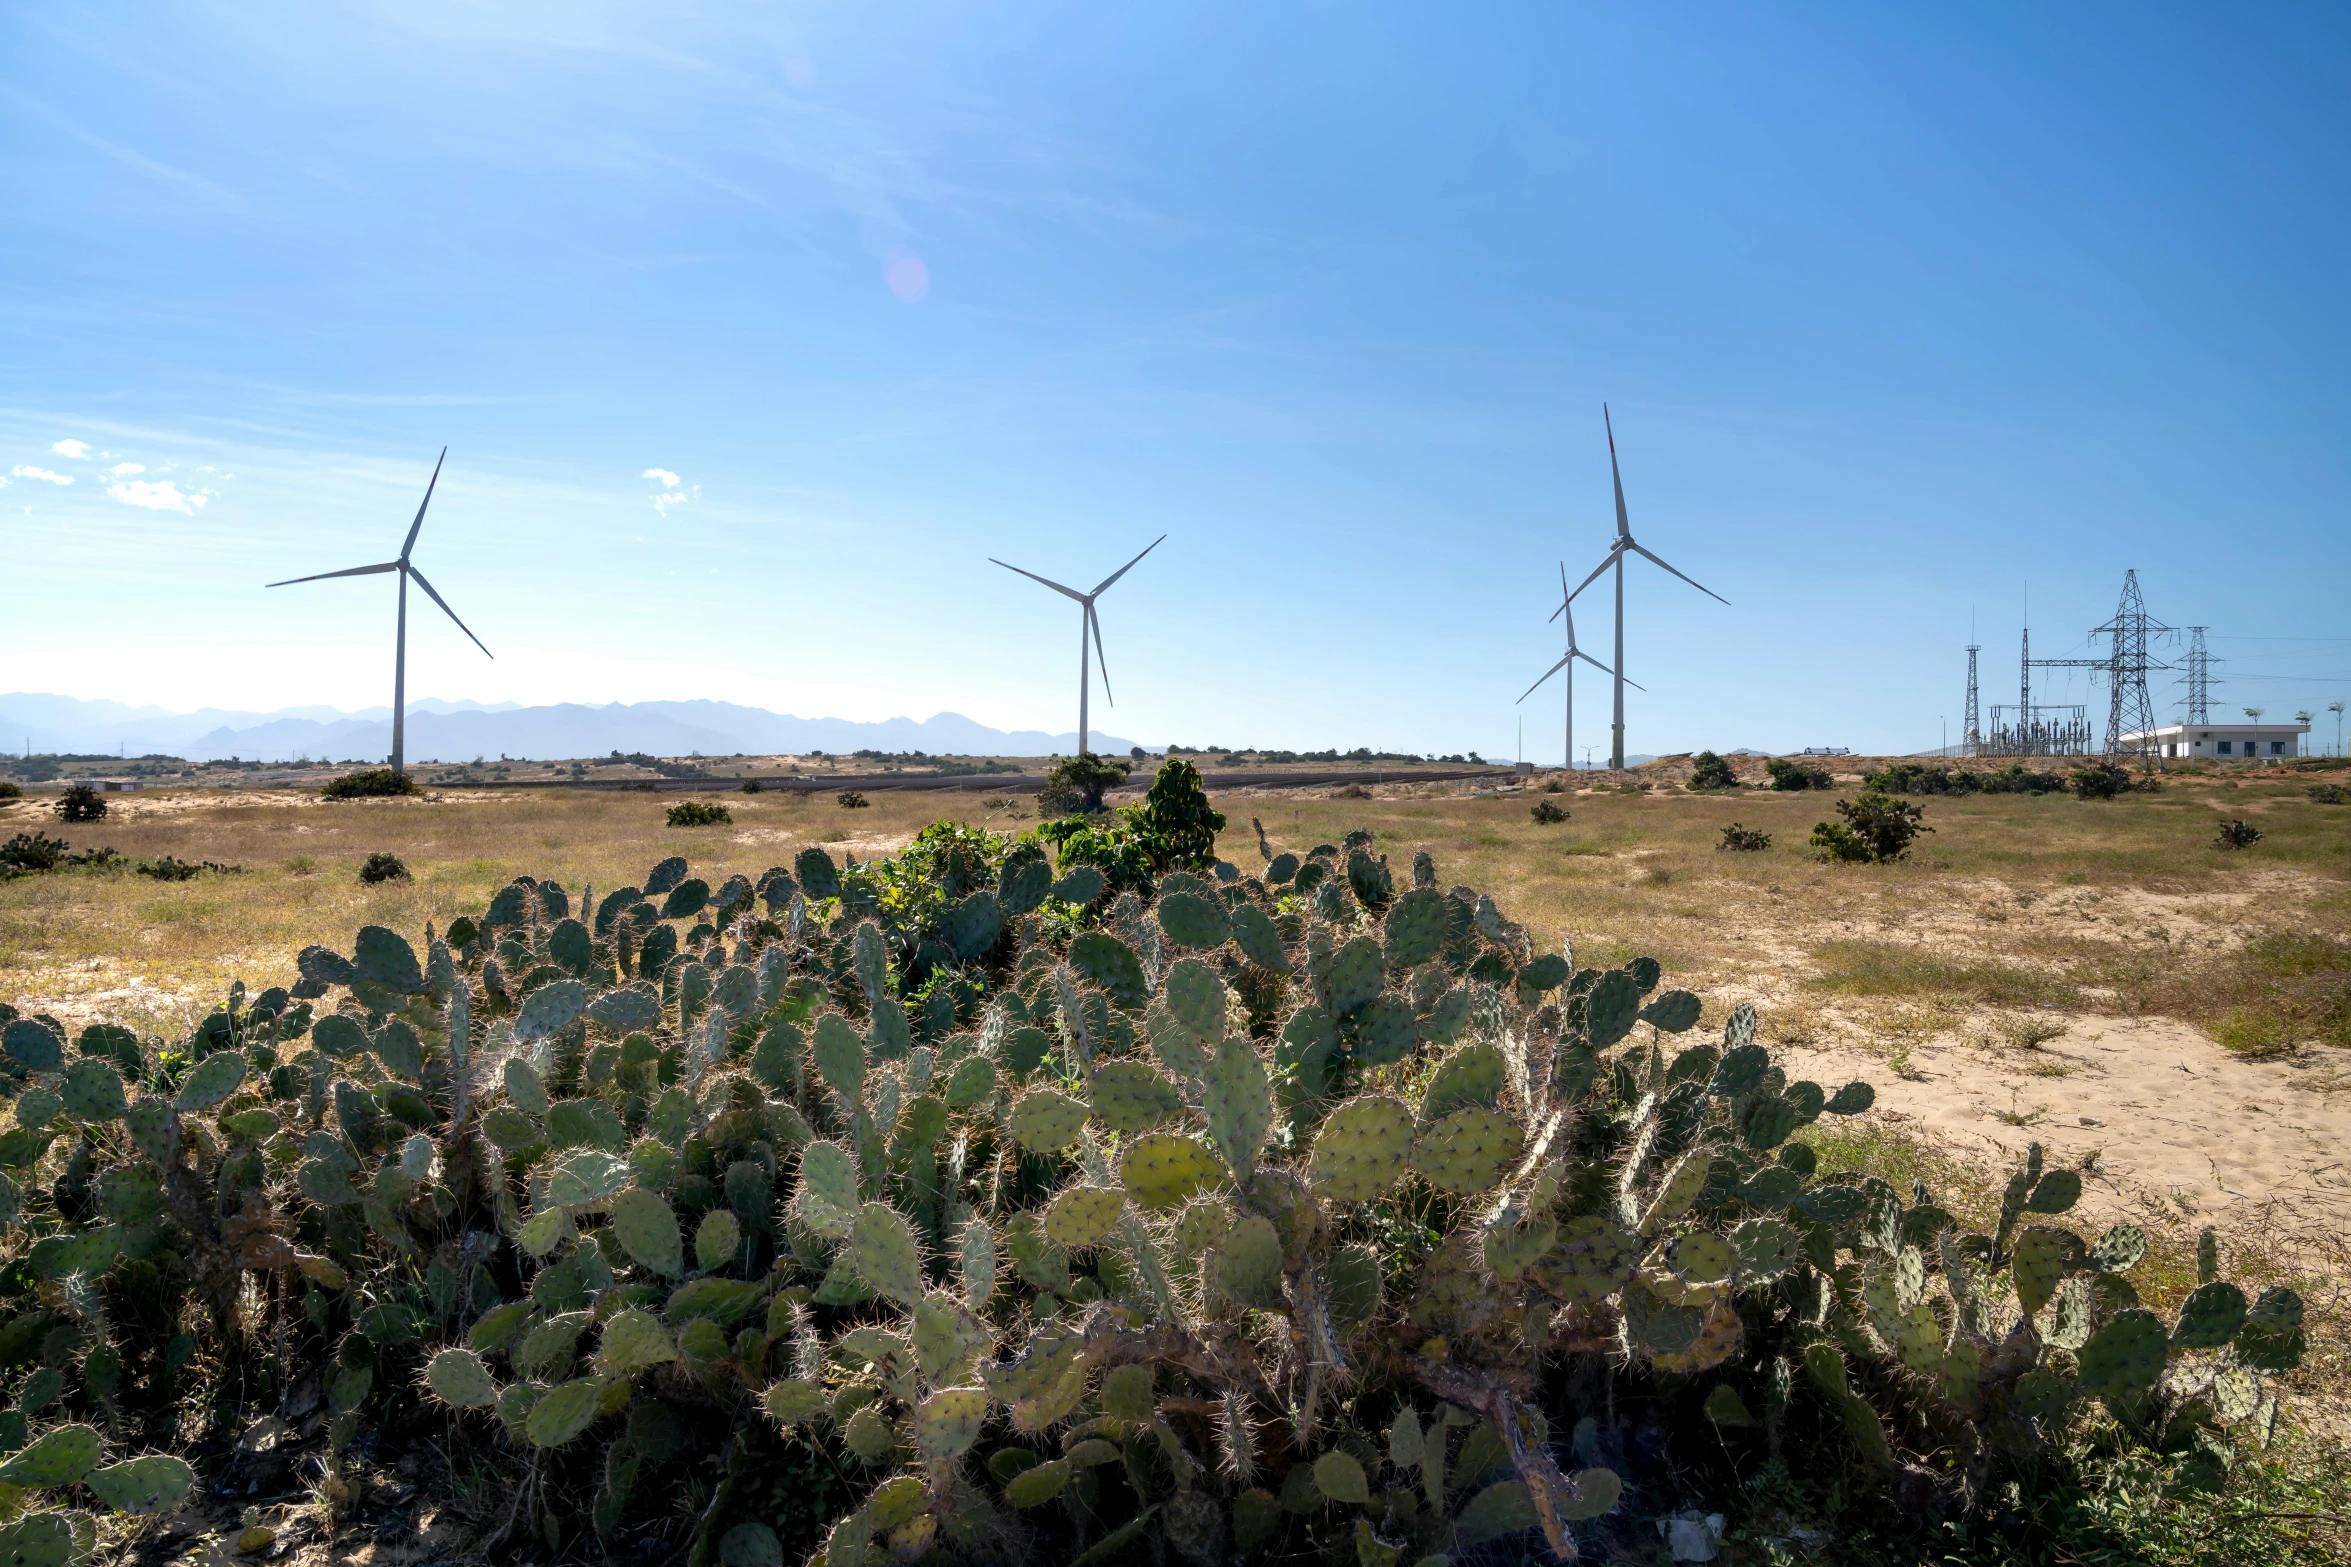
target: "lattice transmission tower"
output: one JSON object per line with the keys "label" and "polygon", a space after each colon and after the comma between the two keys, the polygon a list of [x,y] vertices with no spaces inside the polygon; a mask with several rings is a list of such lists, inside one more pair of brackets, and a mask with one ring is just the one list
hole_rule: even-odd
{"label": "lattice transmission tower", "polygon": [[[2091,635],[2106,635],[2110,640],[2109,658],[2103,661],[2110,687],[2110,709],[2104,748],[2110,756],[2122,751],[2121,738],[2126,733],[2147,734],[2155,728],[2154,709],[2147,685],[2148,671],[2172,667],[2153,660],[2149,650],[2149,636],[2171,634],[2174,629],[2151,619],[2146,612],[2133,568],[2126,575],[2116,616],[2103,625],[2092,629]],[[2143,752],[2151,750],[2152,742],[2143,738],[2137,748]]]}
{"label": "lattice transmission tower", "polygon": [[2187,628],[2191,638],[2186,660],[2186,723],[2200,725],[2209,723],[2210,657],[2206,648],[2205,634],[2209,627],[2194,626]]}
{"label": "lattice transmission tower", "polygon": [[1968,656],[1966,690],[1963,725],[1963,755],[1974,756],[1983,748],[1979,719],[1978,678],[1977,656],[1981,646],[1972,642],[1965,648]]}

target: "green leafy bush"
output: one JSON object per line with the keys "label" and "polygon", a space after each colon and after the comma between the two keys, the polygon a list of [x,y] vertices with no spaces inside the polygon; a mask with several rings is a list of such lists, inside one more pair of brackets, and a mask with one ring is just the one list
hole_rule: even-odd
{"label": "green leafy bush", "polygon": [[739,787],[739,792],[747,794],[758,794],[763,792],[764,786],[763,781],[755,777],[743,779]]}
{"label": "green leafy bush", "polygon": [[1741,824],[1735,822],[1723,828],[1717,851],[1754,852],[1769,850],[1772,838],[1768,831],[1744,828]]}
{"label": "green leafy bush", "polygon": [[731,813],[725,805],[693,801],[685,801],[668,808],[666,814],[666,822],[669,827],[683,828],[731,824]]}
{"label": "green leafy bush", "polygon": [[1196,766],[1188,761],[1170,759],[1160,767],[1142,803],[1126,812],[1128,825],[1142,845],[1155,873],[1176,869],[1208,869],[1216,862],[1216,838],[1226,825],[1226,816],[1212,807]]}
{"label": "green leafy bush", "polygon": [[1530,817],[1535,823],[1548,825],[1566,821],[1570,816],[1569,811],[1548,799],[1538,799],[1530,808]]}
{"label": "green leafy bush", "polygon": [[[139,874],[158,881],[175,882],[190,881],[207,872],[218,874],[240,874],[243,868],[237,865],[208,861],[188,862],[167,854],[156,859],[135,861],[132,868]],[[367,879],[363,869],[362,880]]]}
{"label": "green leafy bush", "polygon": [[1708,750],[1697,753],[1692,759],[1693,765],[1688,787],[1693,790],[1729,789],[1740,787],[1736,772],[1729,763],[1717,754]]}
{"label": "green leafy bush", "polygon": [[336,800],[420,795],[421,790],[416,781],[402,770],[388,767],[356,770],[331,781],[321,788],[322,797]]}
{"label": "green leafy bush", "polygon": [[1057,762],[1048,773],[1046,786],[1040,797],[1040,814],[1062,815],[1099,812],[1104,809],[1103,793],[1126,782],[1134,764],[1128,759],[1103,758],[1083,753]]}
{"label": "green leafy bush", "polygon": [[2047,794],[2064,792],[2069,785],[2065,776],[2051,771],[2029,769],[2020,763],[2012,763],[2008,767],[1968,776],[1974,780],[1977,789],[1985,793]]}
{"label": "green leafy bush", "polygon": [[1827,769],[1816,764],[1783,758],[1767,758],[1765,766],[1771,780],[1770,788],[1777,791],[1828,790],[1834,788],[1834,781]]}
{"label": "green leafy bush", "polygon": [[2351,803],[2351,788],[2338,784],[2321,783],[2308,787],[2308,797],[2315,803],[2334,805]]}
{"label": "green leafy bush", "polygon": [[387,851],[378,851],[370,854],[359,869],[358,878],[365,885],[377,885],[391,881],[412,879],[410,871],[397,856]]}
{"label": "green leafy bush", "polygon": [[2221,823],[2217,831],[2216,846],[2230,850],[2243,850],[2261,842],[2265,835],[2262,830],[2244,819],[2231,819]]}
{"label": "green leafy bush", "polygon": [[863,809],[869,807],[870,801],[862,792],[854,790],[842,790],[836,794],[836,804],[843,809]]}
{"label": "green leafy bush", "polygon": [[2083,800],[2111,800],[2131,791],[2135,785],[2128,770],[2105,758],[2097,758],[2075,769],[2069,780],[2069,785],[2076,798]]}
{"label": "green leafy bush", "polygon": [[1836,802],[1843,824],[1818,823],[1809,840],[1828,861],[1888,863],[1904,858],[1918,833],[1934,831],[1923,825],[1923,809],[1915,804],[1866,790],[1856,800]]}
{"label": "green leafy bush", "polygon": [[1963,795],[1975,792],[1980,787],[1978,775],[1945,765],[1910,762],[1894,762],[1881,769],[1863,774],[1864,789],[1887,794],[1924,794]]}
{"label": "green leafy bush", "polygon": [[52,806],[60,821],[78,824],[103,820],[108,813],[108,804],[102,795],[88,783],[76,783],[69,786]]}
{"label": "green leafy bush", "polygon": [[[178,1441],[189,1368],[204,1365],[217,1429],[240,1431],[298,1387],[321,1390],[323,1495],[349,1494],[348,1454],[430,1436],[523,1530],[568,1553],[718,1563],[1152,1559],[1421,1561],[1540,1532],[1551,1552],[1630,1556],[1688,1475],[1752,1471],[1780,1453],[1905,1502],[1892,1516],[2031,1519],[2003,1499],[2047,1472],[2053,1435],[2091,1405],[2148,1442],[2276,1425],[2273,1381],[2302,1359],[2302,1301],[2281,1287],[2249,1300],[2204,1248],[2201,1285],[2168,1322],[2129,1283],[2147,1238],[2127,1225],[2092,1240],[2061,1225],[2083,1183],[2032,1149],[1987,1233],[1970,1233],[1924,1191],[1821,1170],[1800,1129],[1870,1108],[1870,1087],[1790,1080],[1741,1004],[1714,1038],[1653,960],[1581,969],[1419,854],[1400,887],[1366,834],[1268,857],[1262,877],[1168,871],[1146,897],[981,829],[938,823],[899,861],[839,866],[823,851],[713,887],[677,857],[596,898],[524,876],[420,945],[381,925],[299,955],[297,985],[229,999],[175,1046],[102,1024],[81,1033],[0,1012],[18,1125],[0,1140],[16,1266],[0,1273],[0,1351],[54,1369],[0,1480],[29,1490],[25,1527],[75,1535],[75,1485],[115,1508],[167,1510],[194,1484],[187,1464],[100,1467],[96,1417],[122,1446]],[[2219,1469],[2233,1448],[2189,1437],[2192,1460]]]}
{"label": "green leafy bush", "polygon": [[10,779],[0,778],[0,802],[16,800],[22,798],[23,791],[20,785]]}
{"label": "green leafy bush", "polygon": [[32,833],[17,833],[0,845],[0,868],[21,872],[42,872],[54,869],[66,861],[71,846],[67,841],[49,837],[37,831]]}

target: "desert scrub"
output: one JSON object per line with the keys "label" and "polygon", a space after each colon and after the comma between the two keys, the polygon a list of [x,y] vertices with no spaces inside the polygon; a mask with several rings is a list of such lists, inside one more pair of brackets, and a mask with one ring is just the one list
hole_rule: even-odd
{"label": "desert scrub", "polygon": [[1735,822],[1724,827],[1716,847],[1718,851],[1757,852],[1769,850],[1772,840],[1771,833],[1758,829],[1749,829]]}
{"label": "desert scrub", "polygon": [[1531,806],[1529,813],[1531,819],[1538,824],[1549,825],[1569,820],[1570,813],[1550,799],[1539,799]]}
{"label": "desert scrub", "polygon": [[61,822],[76,824],[96,822],[105,819],[108,813],[108,804],[101,794],[87,783],[75,783],[66,789],[51,808]]}
{"label": "desert scrub", "polygon": [[686,801],[666,809],[666,824],[673,828],[685,828],[731,824],[731,812],[724,805],[693,801]]}
{"label": "desert scrub", "polygon": [[397,855],[384,851],[370,853],[358,871],[358,878],[362,884],[373,886],[393,881],[411,880],[411,873]]}
{"label": "desert scrub", "polygon": [[843,809],[861,809],[869,807],[870,802],[862,792],[854,790],[842,790],[836,794],[836,805]]}
{"label": "desert scrub", "polygon": [[1765,764],[1774,791],[1828,790],[1834,788],[1834,781],[1827,769],[1815,764],[1781,758],[1768,758]]}
{"label": "desert scrub", "polygon": [[389,766],[355,771],[332,780],[320,790],[322,797],[335,800],[408,796],[422,793],[415,780],[403,771]]}
{"label": "desert scrub", "polygon": [[1820,823],[1814,827],[1809,842],[1821,852],[1820,859],[1833,862],[1890,863],[1904,858],[1918,833],[1934,831],[1923,824],[1923,807],[1873,791],[1864,791],[1855,801],[1836,801],[1836,808],[1844,820],[1842,824]]}
{"label": "desert scrub", "polygon": [[1708,750],[1697,753],[1692,759],[1692,771],[1687,787],[1692,791],[1734,789],[1740,785],[1737,775],[1729,763],[1717,754]]}
{"label": "desert scrub", "polygon": [[2263,831],[2243,818],[2224,820],[2218,827],[2214,843],[2217,848],[2234,851],[2249,848],[2262,841],[2265,836]]}
{"label": "desert scrub", "polygon": [[[2147,1238],[2125,1225],[2091,1238],[2063,1225],[2082,1183],[2033,1154],[1988,1204],[1829,1168],[1801,1139],[1869,1109],[1871,1089],[1791,1080],[1742,1005],[1700,1037],[1701,1003],[1649,958],[1579,966],[1421,854],[1391,867],[1367,830],[1159,875],[1127,893],[1028,840],[940,822],[898,858],[841,865],[816,847],[756,875],[701,876],[675,855],[600,893],[520,876],[438,932],[373,926],[300,955],[294,984],[230,995],[182,1040],[5,1017],[18,1109],[0,1164],[40,1199],[15,1209],[7,1337],[73,1344],[30,1438],[96,1417],[124,1444],[176,1441],[184,1365],[215,1366],[222,1427],[242,1430],[294,1386],[322,1389],[321,1487],[345,1487],[417,1429],[499,1481],[502,1528],[628,1559],[872,1562],[928,1549],[978,1560],[1070,1561],[1092,1548],[1409,1561],[1523,1536],[1554,1551],[1629,1552],[1691,1474],[1723,1496],[1776,1449],[1808,1453],[1886,1519],[2014,1517],[2011,1484],[2037,1495],[2064,1457],[2049,1437],[2101,1408],[2180,1480],[2211,1484],[2222,1454],[2164,1454],[2166,1432],[2273,1426],[2275,1378],[2300,1359],[2300,1299],[2281,1287],[2253,1296],[2200,1263],[2196,1290],[2157,1314],[2132,1284]],[[67,1474],[29,1516],[80,1500]]]}

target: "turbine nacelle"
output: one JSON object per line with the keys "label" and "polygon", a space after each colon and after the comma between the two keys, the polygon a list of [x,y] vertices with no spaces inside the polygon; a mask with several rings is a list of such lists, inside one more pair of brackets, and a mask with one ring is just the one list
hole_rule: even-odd
{"label": "turbine nacelle", "polygon": [[1107,700],[1116,705],[1108,677],[1106,655],[1103,651],[1096,600],[1163,541],[1167,535],[1162,534],[1136,556],[1105,578],[1091,592],[1082,592],[991,556],[991,562],[1047,587],[1081,605],[1081,677],[1079,743],[1079,754],[1088,754],[1088,705],[1090,693],[1089,645],[1093,661],[1100,665]]}

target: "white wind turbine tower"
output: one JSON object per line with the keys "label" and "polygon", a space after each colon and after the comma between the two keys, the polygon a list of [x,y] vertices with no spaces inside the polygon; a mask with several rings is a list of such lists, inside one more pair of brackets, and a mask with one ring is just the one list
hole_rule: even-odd
{"label": "white wind turbine tower", "polygon": [[[1599,663],[1577,645],[1572,614],[1572,596],[1566,587],[1563,561],[1560,566],[1563,603],[1550,619],[1558,619],[1565,615],[1566,651],[1561,660],[1549,669],[1518,699],[1521,703],[1554,674],[1565,671],[1565,726],[1564,767],[1571,775],[1573,770],[1573,660],[1580,658],[1606,673],[1613,673],[1608,666]],[[1646,689],[1633,682],[1636,689]]]}
{"label": "white wind turbine tower", "polygon": [[445,446],[399,555],[394,561],[329,572],[268,584],[272,587],[325,579],[396,572],[400,577],[396,642],[391,767],[396,771],[404,770],[404,707],[407,583],[411,577],[485,654],[493,657],[442,598],[410,559],[446,453]]}
{"label": "white wind turbine tower", "polygon": [[1095,600],[1167,537],[1163,535],[1089,592],[1081,592],[992,557],[991,562],[1038,582],[1079,603],[1082,607],[1081,628],[1081,671],[1078,749],[1080,755],[1088,755],[1090,670],[1089,655],[1101,662],[1106,696],[1115,706],[1108,682],[1106,656],[1102,652]]}
{"label": "white wind turbine tower", "polygon": [[1621,770],[1624,764],[1624,556],[1635,552],[1680,579],[1728,606],[1728,602],[1635,541],[1630,529],[1608,411],[1604,403],[1604,423],[1608,432],[1618,534],[1600,564],[1568,597],[1570,601],[1612,566],[1615,574],[1615,632],[1613,684],[1612,769]]}

